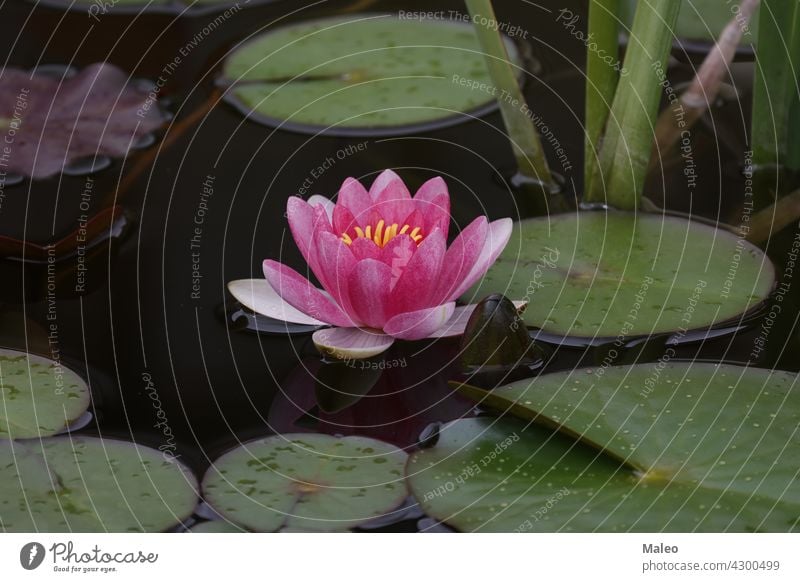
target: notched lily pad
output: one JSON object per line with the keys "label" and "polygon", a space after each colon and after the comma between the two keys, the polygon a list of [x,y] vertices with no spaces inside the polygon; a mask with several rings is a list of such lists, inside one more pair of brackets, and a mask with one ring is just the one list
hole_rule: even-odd
{"label": "notched lily pad", "polygon": [[42,439],[38,441],[0,441],[0,532],[157,532],[166,530],[190,516],[197,503],[197,483],[190,471],[173,459],[167,459],[158,451],[132,443],[115,440],[73,436]]}
{"label": "notched lily pad", "polygon": [[[370,14],[357,17],[336,17],[290,25],[267,33],[243,44],[234,51],[224,64],[220,84],[227,87],[226,99],[249,117],[270,125],[315,134],[322,130],[332,134],[369,134],[370,130],[406,132],[452,124],[474,115],[482,114],[496,107],[493,89],[481,49],[471,25],[444,21],[401,19],[390,15]],[[509,41],[507,47],[512,60],[519,61],[515,46]]]}
{"label": "notched lily pad", "polygon": [[78,422],[87,410],[90,403],[90,393],[87,383],[77,374],[60,363],[43,357],[13,350],[0,349],[0,439],[21,439],[51,436]]}
{"label": "notched lily pad", "polygon": [[215,461],[202,480],[203,497],[221,516],[252,531],[303,530],[332,531],[350,528],[387,513],[401,505],[408,494],[403,478],[403,469],[407,456],[403,451],[383,442],[363,437],[336,437],[314,434],[286,434],[249,442],[227,453]]}
{"label": "notched lily pad", "polygon": [[9,150],[2,156],[6,172],[39,178],[49,177],[78,162],[92,171],[105,156],[116,158],[127,156],[129,148],[144,136],[158,128],[165,119],[148,92],[134,85],[125,73],[112,65],[102,63],[89,66],[74,75],[53,75],[7,68],[0,75],[0,131]]}
{"label": "notched lily pad", "polygon": [[773,265],[763,252],[746,241],[726,231],[683,219],[652,214],[595,211],[566,214],[527,220],[518,223],[505,250],[483,279],[464,295],[465,302],[494,292],[504,294],[514,300],[528,299],[529,304],[523,315],[526,324],[560,336],[620,338],[706,328],[740,316],[766,299],[774,287],[775,274]]}
{"label": "notched lily pad", "polygon": [[[428,513],[461,529],[516,531],[625,531],[788,532],[800,529],[800,438],[796,435],[800,417],[800,403],[794,374],[734,366],[681,363],[656,363],[549,374],[487,392],[465,387],[464,393],[486,406],[536,421],[529,428],[513,419],[484,419],[445,426],[435,447],[414,454],[409,465],[410,486]],[[473,479],[438,490],[446,474],[457,475],[510,435],[517,435],[520,441],[502,451]]]}

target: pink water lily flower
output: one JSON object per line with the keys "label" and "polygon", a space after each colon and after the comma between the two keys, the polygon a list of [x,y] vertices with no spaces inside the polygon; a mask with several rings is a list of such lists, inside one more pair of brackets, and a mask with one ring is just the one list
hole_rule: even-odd
{"label": "pink water lily flower", "polygon": [[314,332],[313,341],[322,352],[341,358],[364,358],[379,354],[389,348],[396,339],[411,340],[457,335],[462,334],[474,306],[456,307],[455,300],[481,278],[506,245],[512,231],[512,221],[508,218],[490,222],[483,216],[477,218],[459,234],[448,249],[447,240],[450,218],[450,197],[445,182],[437,176],[423,184],[413,198],[403,181],[390,169],[378,175],[368,192],[359,181],[349,178],[343,183],[335,203],[323,196],[313,196],[307,201],[292,196],[287,203],[288,221],[295,241],[322,289],[294,270],[273,260],[265,260],[263,265],[266,281],[240,280],[228,284],[232,294],[244,305],[264,315],[294,323],[334,326]]}

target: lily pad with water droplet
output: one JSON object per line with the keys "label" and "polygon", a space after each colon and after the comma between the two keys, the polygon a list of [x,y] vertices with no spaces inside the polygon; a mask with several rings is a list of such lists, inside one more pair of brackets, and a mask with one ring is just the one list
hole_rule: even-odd
{"label": "lily pad with water droplet", "polygon": [[[469,117],[462,114],[479,115],[495,108],[495,94],[476,35],[470,24],[431,20],[402,19],[389,15],[371,14],[357,17],[337,17],[294,24],[271,31],[241,45],[225,62],[220,84],[228,88],[226,99],[249,117],[270,125],[315,134],[322,130],[332,134],[363,134],[374,130],[406,133],[456,123]],[[507,47],[512,60],[519,61],[515,46],[509,40]]]}
{"label": "lily pad with water droplet", "polygon": [[367,522],[402,505],[407,494],[402,472],[407,456],[402,450],[377,440],[360,437],[336,437],[314,434],[289,434],[269,437],[247,443],[225,454],[214,462],[201,483],[205,501],[227,519],[253,531],[276,531],[280,529],[297,529],[321,531],[342,530]]}
{"label": "lily pad with water droplet", "polygon": [[526,324],[560,336],[621,338],[710,327],[740,316],[763,302],[774,288],[775,274],[773,264],[758,248],[728,231],[680,218],[652,214],[594,211],[530,219],[517,223],[508,245],[484,278],[464,295],[468,302],[494,292],[501,293],[514,300],[527,300],[529,304],[523,315]]}
{"label": "lily pad with water droplet", "polygon": [[43,357],[14,350],[0,349],[0,439],[20,439],[52,436],[77,422],[87,410],[90,402],[90,391],[84,379],[60,363]]}
{"label": "lily pad with water droplet", "polygon": [[190,516],[197,503],[197,483],[190,471],[174,459],[167,459],[158,451],[132,443],[115,440],[73,436],[42,439],[38,441],[0,441],[0,532],[157,532],[166,530]]}
{"label": "lily pad with water droplet", "polygon": [[[413,455],[409,468],[410,486],[427,513],[460,529],[518,531],[625,531],[788,532],[800,529],[800,439],[796,431],[800,418],[800,395],[795,374],[725,365],[678,363],[655,363],[548,374],[488,392],[464,386],[463,392],[483,405],[536,421],[532,426],[513,419],[488,418],[445,426],[435,447]],[[481,471],[476,475],[438,491],[438,487],[476,462]],[[518,440],[503,449],[499,444],[515,434]]]}

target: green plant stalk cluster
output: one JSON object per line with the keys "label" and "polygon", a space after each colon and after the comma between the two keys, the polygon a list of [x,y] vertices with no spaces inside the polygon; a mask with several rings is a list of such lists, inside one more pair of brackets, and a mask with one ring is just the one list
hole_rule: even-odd
{"label": "green plant stalk cluster", "polygon": [[[553,178],[537,131],[529,115],[526,103],[507,53],[501,34],[498,29],[476,23],[475,28],[480,43],[486,57],[487,66],[492,80],[499,93],[498,100],[502,116],[511,141],[520,174],[529,179],[540,182],[546,188],[553,186]],[[466,5],[471,15],[482,17],[476,21],[488,20],[494,22],[496,19],[491,0],[466,0]]]}
{"label": "green plant stalk cluster", "polygon": [[800,129],[800,90],[797,77],[800,72],[800,3],[789,0],[763,0],[760,13],[758,45],[756,55],[756,73],[754,87],[751,144],[753,152],[753,163],[757,165],[783,165],[795,170],[800,169],[800,149],[797,145],[796,135]]}
{"label": "green plant stalk cluster", "polygon": [[[602,134],[607,122],[619,78],[618,72],[603,59],[603,55],[618,55],[618,28],[619,0],[591,0],[589,7],[588,37],[596,44],[597,51],[587,50],[586,73],[585,142],[584,181],[590,185],[598,163],[598,154],[602,141]],[[588,195],[585,199],[589,202],[603,202],[604,200],[594,200]]]}
{"label": "green plant stalk cluster", "polygon": [[642,0],[638,4],[623,66],[629,74],[621,76],[612,105],[599,155],[599,162],[587,185],[587,200],[606,203],[619,209],[634,210],[639,206],[651,151],[666,65],[671,47],[675,25],[681,4],[680,0]]}

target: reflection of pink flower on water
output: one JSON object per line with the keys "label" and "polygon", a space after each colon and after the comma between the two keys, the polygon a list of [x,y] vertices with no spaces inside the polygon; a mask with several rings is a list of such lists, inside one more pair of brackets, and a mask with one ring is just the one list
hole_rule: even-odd
{"label": "reflection of pink flower on water", "polygon": [[294,239],[310,268],[323,287],[318,289],[296,271],[273,260],[263,261],[267,285],[253,281],[235,281],[228,287],[241,302],[264,315],[297,323],[334,325],[314,333],[314,342],[320,350],[338,357],[368,357],[386,351],[396,339],[413,340],[462,334],[473,306],[456,308],[454,301],[483,275],[509,241],[512,225],[510,218],[490,222],[481,215],[463,230],[448,248],[447,241],[450,219],[450,198],[445,182],[439,177],[426,181],[413,197],[401,179],[392,170],[385,170],[374,182],[368,192],[357,180],[350,178],[343,183],[335,203],[321,196],[312,196],[308,202],[296,197],[289,198],[287,216]]}
{"label": "reflection of pink flower on water", "polygon": [[7,172],[40,178],[56,175],[66,166],[82,158],[92,158],[99,156],[124,157],[139,139],[158,128],[166,120],[147,92],[132,85],[128,75],[113,65],[102,63],[88,66],[76,74],[64,77],[7,68],[0,73],[0,134],[7,150],[3,157],[3,167]]}

